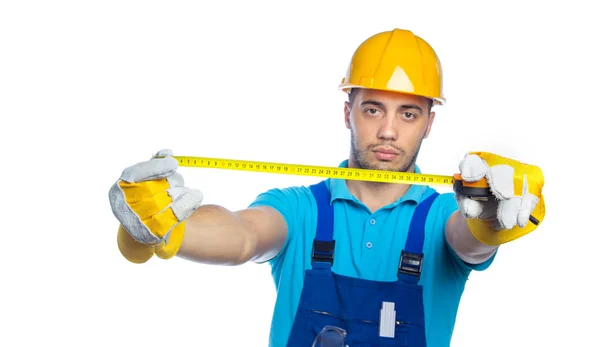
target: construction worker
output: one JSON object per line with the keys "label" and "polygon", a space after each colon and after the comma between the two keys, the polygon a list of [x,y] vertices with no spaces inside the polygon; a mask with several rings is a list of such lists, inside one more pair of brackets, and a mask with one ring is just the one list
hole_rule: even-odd
{"label": "construction worker", "polygon": [[[250,262],[270,264],[277,292],[270,336],[270,347],[375,346],[448,347],[450,343],[460,299],[470,271],[489,268],[501,244],[515,240],[533,231],[539,225],[528,220],[533,215],[540,223],[546,214],[542,191],[544,181],[540,168],[487,152],[469,152],[457,165],[463,180],[470,183],[484,178],[495,198],[486,202],[456,193],[440,193],[429,186],[370,182],[327,178],[313,185],[267,190],[245,209],[236,212],[217,205],[202,205],[202,191],[185,186],[172,151],[160,150],[152,159],[126,168],[109,193],[112,210],[120,224],[117,240],[122,255],[131,262],[144,263],[155,254],[164,260],[177,256],[202,263],[235,265]],[[343,167],[421,173],[416,163],[422,141],[428,137],[435,118],[434,106],[444,104],[441,63],[429,43],[407,30],[396,29],[376,34],[364,41],[355,52],[340,87],[349,96],[344,109],[345,123],[351,134],[349,157],[338,166]]]}

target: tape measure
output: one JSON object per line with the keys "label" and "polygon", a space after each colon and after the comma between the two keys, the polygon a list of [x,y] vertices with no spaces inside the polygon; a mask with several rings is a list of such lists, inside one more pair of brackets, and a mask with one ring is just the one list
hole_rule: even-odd
{"label": "tape measure", "polygon": [[335,167],[304,165],[255,161],[236,160],[217,158],[182,156],[174,156],[181,166],[207,168],[212,168],[280,174],[309,176],[339,179],[405,184],[430,185],[448,185],[452,186],[455,182],[455,176],[450,176],[386,171]]}
{"label": "tape measure", "polygon": [[[439,185],[452,186],[455,192],[480,200],[486,200],[494,197],[490,190],[485,178],[475,182],[464,182],[458,173],[452,176],[390,171],[349,168],[291,164],[259,161],[236,160],[220,158],[185,156],[173,156],[181,166],[187,167],[210,168],[280,174],[307,176],[330,178],[335,179],[354,180],[389,183],[425,185]],[[529,220],[536,225],[540,222],[531,215]]]}

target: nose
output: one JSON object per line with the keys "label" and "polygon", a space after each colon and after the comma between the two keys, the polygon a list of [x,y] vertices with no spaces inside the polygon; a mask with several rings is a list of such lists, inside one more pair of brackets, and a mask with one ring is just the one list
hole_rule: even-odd
{"label": "nose", "polygon": [[396,141],[398,138],[398,125],[395,121],[395,117],[387,116],[387,115],[381,118],[381,122],[377,136],[379,140]]}

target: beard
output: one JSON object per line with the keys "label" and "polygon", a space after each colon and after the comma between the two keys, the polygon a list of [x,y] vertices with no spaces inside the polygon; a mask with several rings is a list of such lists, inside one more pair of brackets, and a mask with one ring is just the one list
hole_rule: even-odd
{"label": "beard", "polygon": [[[351,150],[357,164],[360,169],[393,171],[398,172],[406,172],[416,161],[423,139],[422,137],[413,151],[409,153],[405,150],[396,146],[392,143],[387,143],[385,142],[374,145],[369,145],[365,150],[360,150],[353,130],[351,130]],[[373,154],[372,149],[377,146],[381,146],[383,145],[393,148],[399,152],[399,156],[402,161],[396,168],[392,162],[386,162],[376,160],[369,163],[368,156]]]}

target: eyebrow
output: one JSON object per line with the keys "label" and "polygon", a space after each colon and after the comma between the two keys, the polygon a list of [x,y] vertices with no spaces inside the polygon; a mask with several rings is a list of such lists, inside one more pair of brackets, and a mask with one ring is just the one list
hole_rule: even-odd
{"label": "eyebrow", "polygon": [[[366,100],[360,104],[361,106],[368,105],[373,105],[381,108],[385,108],[385,105],[381,102],[373,100]],[[419,106],[415,104],[404,104],[399,107],[399,109],[415,109],[421,111],[419,112],[423,112],[423,109]]]}

